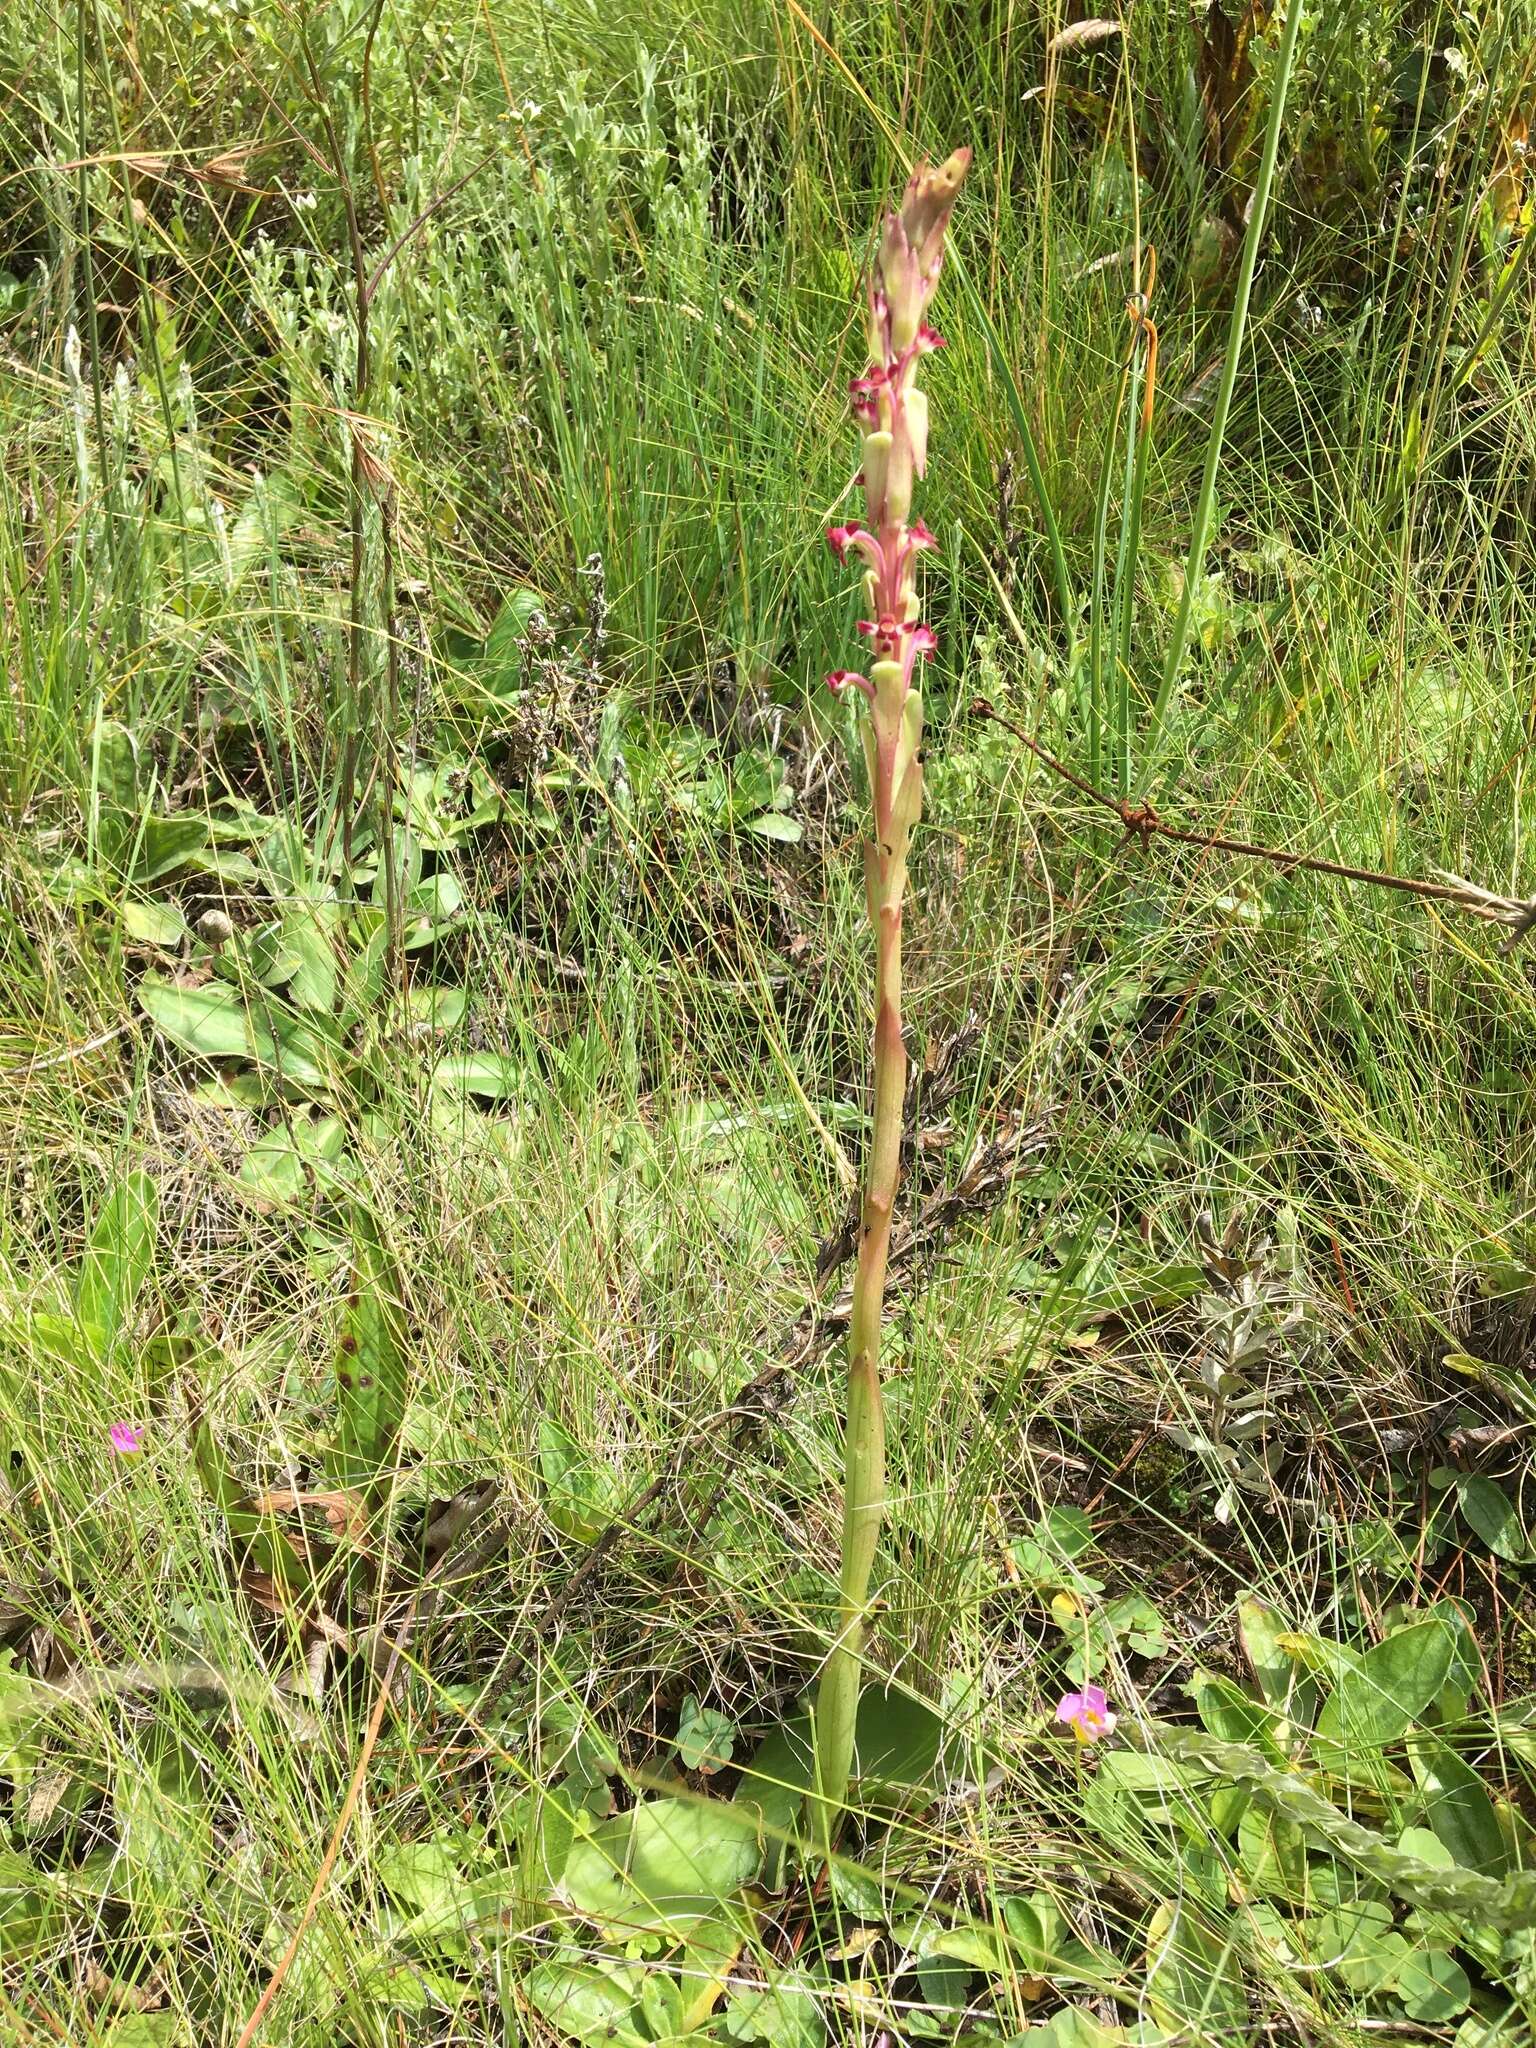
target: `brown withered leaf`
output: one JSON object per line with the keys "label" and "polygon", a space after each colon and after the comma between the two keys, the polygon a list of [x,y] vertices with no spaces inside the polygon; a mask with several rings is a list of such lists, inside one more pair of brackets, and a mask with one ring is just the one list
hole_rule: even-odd
{"label": "brown withered leaf", "polygon": [[342,1487],[334,1490],[302,1492],[281,1489],[261,1494],[251,1504],[257,1513],[274,1514],[299,1511],[305,1508],[316,1508],[322,1510],[331,1533],[360,1544],[366,1536],[368,1515],[366,1505],[359,1494]]}
{"label": "brown withered leaf", "polygon": [[1496,154],[1494,174],[1489,187],[1489,205],[1496,230],[1509,234],[1517,228],[1525,202],[1529,171],[1529,118],[1526,108],[1516,106],[1506,117]]}
{"label": "brown withered leaf", "polygon": [[1250,47],[1255,34],[1263,34],[1270,25],[1273,9],[1262,0],[1248,0],[1235,22],[1229,19],[1220,0],[1210,0],[1203,17],[1194,23],[1197,80],[1204,120],[1205,156],[1210,170],[1230,185],[1221,202],[1229,219],[1239,224],[1246,197],[1238,188],[1254,145],[1258,111],[1253,88],[1255,73]]}
{"label": "brown withered leaf", "polygon": [[1052,37],[1047,45],[1047,56],[1055,57],[1072,50],[1095,47],[1122,32],[1122,23],[1116,18],[1092,18],[1069,24]]}

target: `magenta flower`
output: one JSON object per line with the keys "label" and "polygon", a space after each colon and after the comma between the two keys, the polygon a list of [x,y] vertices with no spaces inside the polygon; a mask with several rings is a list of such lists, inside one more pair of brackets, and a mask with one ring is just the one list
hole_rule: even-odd
{"label": "magenta flower", "polygon": [[1086,1685],[1081,1692],[1063,1696],[1056,1710],[1055,1719],[1058,1724],[1071,1727],[1079,1745],[1091,1744],[1113,1731],[1118,1717],[1108,1706],[1106,1694],[1102,1688],[1094,1685]]}
{"label": "magenta flower", "polygon": [[120,1456],[132,1456],[142,1452],[142,1430],[122,1421],[111,1424],[108,1434],[111,1447],[114,1453]]}

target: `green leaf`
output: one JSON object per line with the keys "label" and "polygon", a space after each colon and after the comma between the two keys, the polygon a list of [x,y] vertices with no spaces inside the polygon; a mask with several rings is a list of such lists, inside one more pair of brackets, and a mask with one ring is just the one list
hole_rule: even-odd
{"label": "green leaf", "polygon": [[1476,1770],[1441,1739],[1417,1733],[1408,1744],[1409,1762],[1424,1797],[1424,1818],[1431,1831],[1458,1864],[1497,1877],[1506,1875],[1509,1849],[1491,1798]]}
{"label": "green leaf", "polygon": [[405,906],[406,923],[404,943],[406,951],[417,950],[429,945],[458,918],[464,903],[463,890],[455,876],[448,870],[441,870],[408,891]]}
{"label": "green leaf", "polygon": [[212,1854],[212,1822],[197,1772],[174,1757],[151,1776],[138,1758],[126,1759],[117,1770],[113,1793],[119,1848],[127,1870],[129,1895],[141,1913],[152,1919],[160,1935],[171,1935],[180,1929],[202,1887],[202,1874]]}
{"label": "green leaf", "polygon": [[138,1296],[152,1267],[159,1206],[158,1184],[143,1171],[128,1174],[112,1191],[93,1229],[75,1289],[75,1307],[82,1326],[100,1330],[109,1346],[131,1319]]}
{"label": "green leaf", "polygon": [[389,934],[383,911],[360,905],[356,911],[352,934],[353,948],[344,965],[340,996],[339,1019],[344,1029],[372,1015],[381,1001],[387,959]]}
{"label": "green leaf", "polygon": [[751,1762],[742,1772],[733,1798],[761,1818],[766,1845],[762,1883],[770,1890],[780,1889],[789,1846],[779,1836],[794,1834],[808,1793],[816,1778],[809,1714],[802,1711],[773,1726],[765,1736]]}
{"label": "green leaf", "polygon": [[1066,1560],[1075,1560],[1093,1546],[1094,1536],[1091,1519],[1084,1510],[1071,1506],[1057,1506],[1048,1510],[1037,1527],[1037,1541]]}
{"label": "green leaf", "polygon": [[121,903],[119,907],[124,928],[129,938],[140,944],[151,945],[166,951],[175,950],[187,935],[187,927],[183,913],[177,904],[142,900],[129,900]]}
{"label": "green leaf", "polygon": [[337,1486],[362,1493],[372,1505],[388,1488],[404,1416],[407,1385],[404,1300],[400,1273],[371,1216],[360,1207],[354,1208],[351,1249],[336,1368],[337,1432],[331,1467]]}
{"label": "green leaf", "polygon": [[66,1912],[57,1894],[44,1883],[38,1870],[26,1856],[0,1845],[0,1952],[13,1967],[61,1939],[67,1926]]}
{"label": "green leaf", "polygon": [[538,590],[525,586],[509,593],[503,600],[485,641],[485,656],[488,686],[499,693],[517,686],[522,670],[522,653],[520,644],[526,636],[530,621],[543,607],[543,600]]}
{"label": "green leaf", "polygon": [[99,720],[94,735],[94,793],[99,819],[97,847],[103,864],[116,871],[129,843],[139,802],[137,746],[130,732],[117,721]]}
{"label": "green leaf", "polygon": [[1181,1904],[1169,1900],[1156,1909],[1147,1930],[1147,2004],[1154,2020],[1172,2034],[1193,2029],[1195,2039],[1240,2040],[1247,2031],[1248,2011],[1241,1976],[1229,1944],[1211,1932]]}
{"label": "green leaf", "polygon": [[[180,2016],[173,2011],[128,2011],[112,2021],[107,2031],[98,2037],[103,2048],[175,2048],[187,2038],[181,2030]],[[112,1993],[117,1996],[118,1988],[113,1980]]]}
{"label": "green leaf", "polygon": [[1130,1593],[1111,1600],[1104,1608],[1104,1621],[1132,1654],[1150,1658],[1162,1657],[1167,1651],[1167,1642],[1161,1616],[1153,1603],[1141,1593]]}
{"label": "green leaf", "polygon": [[681,1938],[719,1911],[757,1873],[763,1852],[751,1813],[733,1803],[662,1798],[641,1803],[628,1812],[612,1816],[571,1847],[563,1888],[575,1911],[617,1933],[653,1932]]}
{"label": "green leaf", "polygon": [[329,1019],[305,1018],[285,1014],[273,1007],[273,1025],[277,1048],[272,1064],[285,1085],[319,1094],[329,1093],[337,1083],[344,1054],[337,1034]]}
{"label": "green leaf", "polygon": [[639,1965],[614,1962],[596,1964],[552,1960],[538,1963],[522,1982],[529,2001],[561,2038],[571,2039],[594,2048],[651,2048],[639,2001],[645,1973]]}
{"label": "green leaf", "polygon": [[209,835],[207,823],[200,817],[184,814],[176,817],[150,817],[144,821],[137,849],[132,860],[131,879],[142,886],[180,869],[207,847]]}
{"label": "green leaf", "polygon": [[1062,1946],[1068,1932],[1061,1910],[1050,1893],[1038,1889],[1029,1897],[1015,1896],[1002,1900],[1002,1915],[1004,1924],[1018,1952],[1018,1959],[1026,1973],[1035,1978],[1048,1978],[1062,1967]]}
{"label": "green leaf", "polygon": [[766,812],[747,821],[745,830],[759,837],[787,844],[797,844],[803,839],[803,826],[801,822],[780,812]]}
{"label": "green leaf", "polygon": [[1516,1508],[1500,1485],[1485,1476],[1476,1474],[1457,1474],[1456,1491],[1461,1511],[1470,1526],[1496,1556],[1511,1562],[1523,1562],[1528,1555],[1529,1547]]}
{"label": "green leaf", "polygon": [[468,1006],[468,991],[462,987],[424,985],[411,987],[407,996],[407,1011],[413,1022],[438,1032],[445,1033],[454,1029],[462,1022]]}
{"label": "green leaf", "polygon": [[1407,1627],[1366,1652],[1355,1667],[1344,1669],[1317,1722],[1317,1738],[1349,1750],[1378,1752],[1398,1740],[1421,1718],[1440,1692],[1450,1670],[1454,1645],[1449,1631],[1441,1620],[1433,1619]]}
{"label": "green leaf", "polygon": [[182,1050],[197,1057],[213,1060],[258,1058],[270,1062],[275,1056],[274,1040],[266,1026],[250,1015],[236,989],[221,981],[210,981],[198,987],[186,987],[147,975],[138,986],[138,1001],[156,1028]]}
{"label": "green leaf", "polygon": [[246,1153],[239,1170],[239,1180],[266,1200],[282,1203],[298,1200],[310,1191],[311,1175],[323,1185],[335,1178],[326,1171],[344,1155],[346,1131],[341,1119],[331,1114],[314,1120],[297,1111],[291,1120],[276,1127]]}
{"label": "green leaf", "polygon": [[428,1915],[450,1928],[461,1924],[467,1883],[452,1844],[438,1836],[410,1841],[383,1844],[374,1859],[375,1873],[397,1901],[413,1913]]}
{"label": "green leaf", "polygon": [[1409,2017],[1424,2024],[1441,2024],[1465,2010],[1471,1998],[1471,1986],[1465,1971],[1449,1954],[1439,1950],[1411,1951],[1397,1972],[1396,1990]]}
{"label": "green leaf", "polygon": [[1014,2048],[1123,2048],[1129,2037],[1122,2026],[1107,2026],[1083,2008],[1068,2005],[1040,2025],[1030,2027],[1015,2038]]}
{"label": "green leaf", "polygon": [[854,1772],[861,1801],[881,1803],[932,1790],[945,1734],[942,1717],[932,1705],[896,1685],[869,1684],[865,1686],[858,1699],[855,1740]]}
{"label": "green leaf", "polygon": [[685,1771],[713,1773],[731,1762],[736,1734],[736,1724],[730,1717],[714,1709],[704,1707],[696,1696],[691,1695],[684,1701],[679,1717],[676,1749]]}
{"label": "green leaf", "polygon": [[1238,1864],[1248,1889],[1255,1894],[1299,1903],[1305,1898],[1307,1879],[1306,1835],[1297,1824],[1283,1816],[1250,1806],[1241,1817],[1238,1830]]}
{"label": "green leaf", "polygon": [[432,1073],[432,1085],[457,1093],[499,1101],[519,1099],[526,1092],[526,1076],[520,1064],[509,1055],[491,1051],[470,1051],[450,1054],[437,1062]]}
{"label": "green leaf", "polygon": [[329,1017],[336,1005],[339,971],[333,935],[340,915],[337,904],[315,905],[287,917],[283,929],[283,940],[293,953],[294,962],[289,981],[289,998],[299,1009]]}
{"label": "green leaf", "polygon": [[1219,1674],[1197,1669],[1192,1684],[1198,1714],[1203,1726],[1211,1733],[1229,1742],[1257,1744],[1277,1761],[1283,1761],[1283,1754],[1276,1740],[1276,1731],[1281,1725],[1278,1716],[1266,1706],[1248,1696],[1235,1682]]}
{"label": "green leaf", "polygon": [[204,1412],[195,1400],[189,1403],[193,1461],[202,1485],[220,1512],[242,1560],[266,1575],[290,1598],[312,1602],[316,1592],[310,1567],[272,1515],[259,1513],[252,1507],[249,1495],[232,1474]]}
{"label": "green leaf", "polygon": [[827,2034],[819,2000],[799,1979],[787,1974],[771,1976],[765,1985],[737,1991],[728,1999],[721,2016],[728,2038],[744,2044],[761,2043],[766,2048],[820,2048]]}
{"label": "green leaf", "polygon": [[587,1544],[595,1542],[615,1513],[619,1502],[619,1482],[615,1472],[592,1461],[565,1428],[554,1417],[544,1416],[539,1424],[539,1458],[550,1517],[561,1532]]}
{"label": "green leaf", "polygon": [[1237,1604],[1239,1634],[1255,1678],[1266,1702],[1289,1722],[1309,1727],[1316,1707],[1317,1686],[1292,1649],[1286,1646],[1292,1634],[1289,1624],[1278,1610],[1250,1594],[1241,1597]]}

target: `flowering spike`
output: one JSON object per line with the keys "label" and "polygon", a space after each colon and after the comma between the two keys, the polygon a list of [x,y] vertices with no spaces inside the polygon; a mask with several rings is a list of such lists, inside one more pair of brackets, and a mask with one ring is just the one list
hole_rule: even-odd
{"label": "flowering spike", "polygon": [[873,1117],[850,1327],[840,1627],[823,1672],[815,1710],[817,1825],[828,1854],[846,1796],[852,1760],[869,1589],[884,1501],[884,1427],[879,1356],[891,1219],[899,1179],[906,1062],[901,1019],[901,928],[909,840],[921,812],[923,693],[913,685],[917,659],[936,650],[934,632],[921,621],[916,562],[936,539],[912,513],[913,488],[925,469],[928,435],[927,398],[915,381],[922,359],[943,344],[923,316],[938,280],[947,225],[971,156],[962,148],[939,167],[920,165],[908,184],[900,210],[887,216],[866,294],[871,364],[849,387],[852,412],[862,434],[863,525],[830,526],[826,538],[841,563],[855,548],[864,559],[868,612],[857,629],[871,643],[869,676],[839,669],[826,678],[834,694],[852,683],[866,698],[860,722],[872,800],[873,829],[865,849],[866,902],[876,941]]}

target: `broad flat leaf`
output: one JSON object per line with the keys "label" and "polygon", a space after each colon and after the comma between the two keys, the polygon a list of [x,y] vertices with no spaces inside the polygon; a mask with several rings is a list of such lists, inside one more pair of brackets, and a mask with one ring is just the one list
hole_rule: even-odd
{"label": "broad flat leaf", "polygon": [[356,909],[352,934],[353,948],[345,964],[341,985],[340,1020],[344,1028],[372,1015],[379,1006],[383,991],[389,936],[383,911],[366,905]]}
{"label": "broad flat leaf", "polygon": [[[129,2010],[112,2020],[107,2030],[97,2036],[102,2048],[176,2048],[187,2039],[180,2029],[180,2016],[173,2011],[133,2011]],[[114,1997],[120,1994],[115,1980],[110,1980]]]}
{"label": "broad flat leaf", "polygon": [[464,904],[463,889],[455,877],[449,870],[442,870],[418,884],[408,892],[405,908],[405,950],[414,951],[429,945],[459,916]]}
{"label": "broad flat leaf", "polygon": [[1465,1970],[1445,1951],[1431,1949],[1411,1952],[1397,1971],[1396,1990],[1409,2017],[1424,2024],[1440,2025],[1465,2010],[1471,1998],[1471,1986]]}
{"label": "broad flat leaf", "polygon": [[1266,1706],[1248,1696],[1231,1680],[1219,1674],[1197,1669],[1192,1682],[1197,1710],[1203,1726],[1211,1733],[1226,1741],[1259,1745],[1277,1761],[1283,1761],[1283,1753],[1276,1740],[1276,1730],[1281,1727],[1279,1717]]}
{"label": "broad flat leaf", "polygon": [[299,1112],[291,1120],[276,1127],[247,1152],[239,1168],[239,1180],[270,1202],[296,1201],[311,1190],[311,1176],[323,1186],[332,1178],[324,1171],[340,1159],[345,1148],[345,1126],[337,1116],[326,1116],[313,1121]]}
{"label": "broad flat leaf", "polygon": [[1067,2006],[1042,2024],[1028,2028],[1015,2038],[1015,2048],[1121,2048],[1130,2038],[1123,2027],[1105,2025],[1081,2007]]}
{"label": "broad flat leaf", "polygon": [[329,1464],[336,1486],[361,1493],[372,1503],[380,1497],[393,1466],[405,1409],[407,1370],[404,1331],[405,1306],[399,1269],[379,1234],[372,1218],[359,1207],[354,1211],[351,1250],[336,1367],[337,1432],[335,1450]]}
{"label": "broad flat leaf", "polygon": [[468,1883],[452,1844],[439,1837],[384,1844],[374,1859],[375,1872],[396,1901],[417,1916],[412,1932],[417,1936],[430,1931],[459,1932],[471,1914]]}
{"label": "broad flat leaf", "polygon": [[600,1823],[589,1836],[572,1844],[562,1887],[575,1911],[622,1935],[645,1931],[683,1937],[720,1912],[757,1873],[763,1852],[751,1812],[732,1802],[652,1799]]}
{"label": "broad flat leaf", "polygon": [[335,904],[316,904],[295,912],[284,922],[283,939],[292,954],[294,963],[289,978],[289,997],[297,1008],[328,1017],[335,1008],[339,976],[338,961],[332,937],[340,914]]}
{"label": "broad flat leaf", "polygon": [[27,1856],[0,1846],[0,1952],[11,1965],[18,1965],[36,1952],[59,1941],[67,1924],[64,1906]]}
{"label": "broad flat leaf", "polygon": [[137,745],[127,729],[115,721],[101,720],[95,729],[92,766],[94,795],[99,821],[97,852],[103,864],[115,871],[128,848],[139,802]]}
{"label": "broad flat leaf", "polygon": [[201,1875],[212,1853],[212,1822],[196,1780],[176,1763],[168,1763],[154,1776],[146,1775],[140,1759],[129,1759],[118,1770],[113,1794],[118,1840],[129,1878],[128,1890],[140,1912],[149,1914],[167,1934],[182,1923],[201,1887]]}
{"label": "broad flat leaf", "polygon": [[650,2048],[651,2037],[640,2008],[640,1993],[645,1973],[639,1965],[614,1962],[602,1965],[555,1960],[538,1963],[524,1980],[522,1987],[530,2002],[559,2036],[598,2048]]}
{"label": "broad flat leaf", "polygon": [[331,1092],[339,1077],[344,1057],[340,1043],[330,1019],[306,1018],[284,1014],[273,1004],[273,1028],[276,1038],[276,1052],[271,1063],[275,1071],[288,1086],[321,1094]]}
{"label": "broad flat leaf", "polygon": [[1417,1733],[1409,1743],[1409,1762],[1424,1797],[1424,1821],[1457,1864],[1501,1878],[1508,1868],[1508,1847],[1491,1798],[1476,1770],[1442,1740]]}
{"label": "broad flat leaf", "polygon": [[523,667],[521,642],[525,639],[530,621],[543,608],[543,599],[538,591],[525,586],[512,591],[504,598],[485,641],[486,680],[490,688],[500,693],[516,687]]}
{"label": "broad flat leaf", "polygon": [[167,951],[174,950],[186,936],[187,926],[181,908],[176,903],[143,901],[125,901],[120,906],[122,921],[128,937],[138,943],[155,946]]}
{"label": "broad flat leaf", "polygon": [[1293,1652],[1285,1647],[1283,1640],[1291,1634],[1289,1625],[1279,1611],[1251,1594],[1240,1597],[1237,1606],[1239,1634],[1255,1678],[1267,1703],[1290,1722],[1309,1727],[1316,1703],[1317,1686]]}
{"label": "broad flat leaf", "polygon": [[174,817],[151,817],[144,822],[138,846],[132,861],[132,880],[140,884],[146,884],[178,870],[206,848],[209,836],[206,821],[192,814]]}
{"label": "broad flat leaf", "polygon": [[427,985],[411,987],[407,997],[407,1007],[411,1020],[439,1032],[454,1030],[462,1021],[468,1007],[468,992],[465,988]]}
{"label": "broad flat leaf", "polygon": [[714,1773],[731,1761],[736,1734],[736,1724],[730,1717],[717,1710],[703,1706],[696,1696],[690,1695],[684,1702],[679,1716],[676,1749],[684,1770]]}
{"label": "broad flat leaf", "polygon": [[129,1173],[113,1190],[93,1228],[75,1290],[75,1306],[82,1325],[100,1330],[109,1345],[131,1318],[137,1297],[152,1267],[159,1206],[158,1186],[146,1172]]}
{"label": "broad flat leaf", "polygon": [[1246,1887],[1254,1894],[1300,1903],[1306,1896],[1307,1866],[1307,1840],[1299,1825],[1283,1816],[1250,1806],[1242,1815],[1238,1830],[1238,1862]]}
{"label": "broad flat leaf", "polygon": [[525,1076],[520,1064],[509,1055],[492,1051],[469,1051],[446,1055],[433,1069],[433,1085],[461,1094],[499,1101],[516,1099],[525,1092]]}
{"label": "broad flat leaf", "polygon": [[787,844],[797,844],[803,839],[803,826],[801,822],[780,812],[766,812],[747,821],[745,830],[759,837]]}
{"label": "broad flat leaf", "polygon": [[1156,1908],[1147,1931],[1147,2003],[1154,2020],[1171,2034],[1192,2033],[1194,2040],[1241,2040],[1247,2032],[1248,2010],[1240,1972],[1229,1944],[1207,1929],[1182,1905],[1169,1901]]}
{"label": "broad flat leaf", "polygon": [[1376,1752],[1399,1740],[1436,1699],[1450,1671],[1454,1645],[1449,1631],[1440,1620],[1429,1620],[1406,1628],[1366,1652],[1353,1669],[1345,1669],[1318,1717],[1317,1737],[1350,1750]]}
{"label": "broad flat leaf", "polygon": [[620,1489],[616,1472],[593,1461],[558,1420],[545,1415],[539,1424],[539,1458],[550,1518],[561,1532],[587,1544],[595,1542],[618,1508]]}
{"label": "broad flat leaf", "polygon": [[274,1043],[266,1026],[251,1016],[236,989],[221,981],[211,981],[198,987],[185,987],[148,975],[139,983],[138,1000],[154,1025],[181,1050],[205,1059],[273,1059]]}
{"label": "broad flat leaf", "polygon": [[765,1985],[738,1990],[730,1997],[721,2015],[725,2033],[733,2040],[744,2044],[762,2043],[764,2048],[819,2048],[827,2033],[819,1999],[791,1975],[771,1976]]}
{"label": "broad flat leaf", "polygon": [[944,1722],[935,1707],[896,1686],[885,1688],[873,1682],[861,1691],[857,1709],[854,1767],[860,1801],[881,1803],[932,1788],[943,1744]]}
{"label": "broad flat leaf", "polygon": [[749,1765],[743,1769],[733,1797],[761,1818],[765,1847],[762,1883],[773,1891],[781,1887],[789,1844],[780,1837],[794,1834],[808,1793],[816,1776],[808,1712],[799,1712],[772,1727],[764,1738]]}
{"label": "broad flat leaf", "polygon": [[241,1561],[267,1576],[289,1598],[310,1601],[315,1591],[309,1566],[271,1514],[258,1513],[251,1504],[250,1496],[231,1473],[202,1408],[192,1399],[189,1419],[194,1464],[201,1484],[222,1515]]}
{"label": "broad flat leaf", "polygon": [[1457,1476],[1456,1489],[1458,1503],[1467,1522],[1493,1553],[1506,1561],[1523,1562],[1529,1554],[1529,1547],[1515,1506],[1498,1483],[1482,1475],[1469,1474]]}

